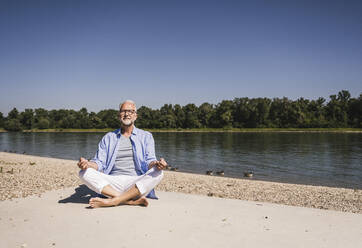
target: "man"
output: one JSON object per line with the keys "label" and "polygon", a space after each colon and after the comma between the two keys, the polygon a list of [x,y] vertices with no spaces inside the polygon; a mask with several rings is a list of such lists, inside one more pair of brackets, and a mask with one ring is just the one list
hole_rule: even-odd
{"label": "man", "polygon": [[151,133],[134,127],[134,123],[137,118],[136,106],[133,101],[128,100],[120,104],[119,119],[121,124],[121,128],[106,134],[99,143],[98,150],[94,158],[90,161],[81,157],[78,163],[80,169],[79,176],[84,183],[92,190],[110,198],[91,198],[89,202],[91,207],[115,206],[121,204],[148,206],[148,202],[144,196],[157,199],[153,189],[161,180],[163,176],[162,170],[166,168],[167,164],[163,158],[157,161],[155,155],[154,141]]}

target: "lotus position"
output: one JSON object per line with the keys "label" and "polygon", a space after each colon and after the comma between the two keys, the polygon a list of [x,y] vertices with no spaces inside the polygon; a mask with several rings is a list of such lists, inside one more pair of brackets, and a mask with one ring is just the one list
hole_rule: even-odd
{"label": "lotus position", "polygon": [[89,203],[92,208],[108,206],[116,206],[122,204],[147,206],[148,204],[146,197],[157,199],[153,189],[161,180],[163,176],[162,170],[167,167],[166,161],[162,158],[158,161],[155,155],[154,139],[151,133],[134,127],[134,123],[137,118],[136,106],[133,101],[128,100],[120,104],[119,116],[120,124],[120,129],[107,133],[99,143],[97,151],[94,158],[89,161],[81,157],[77,165],[81,170],[78,175],[84,183],[92,190],[109,198],[91,198]]}

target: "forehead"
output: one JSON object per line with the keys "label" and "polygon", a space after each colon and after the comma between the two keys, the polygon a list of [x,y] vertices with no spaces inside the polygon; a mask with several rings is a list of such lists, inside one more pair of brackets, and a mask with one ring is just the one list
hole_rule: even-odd
{"label": "forehead", "polygon": [[127,103],[125,103],[121,106],[121,110],[127,110],[125,109],[129,110],[131,110],[129,109],[135,110],[135,105],[131,103],[125,102]]}

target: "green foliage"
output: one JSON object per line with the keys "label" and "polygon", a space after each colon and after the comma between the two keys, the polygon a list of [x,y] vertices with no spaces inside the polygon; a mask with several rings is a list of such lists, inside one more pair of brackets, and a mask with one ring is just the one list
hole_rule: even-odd
{"label": "green foliage", "polygon": [[[215,105],[205,102],[198,107],[191,103],[184,106],[165,104],[159,109],[154,110],[142,105],[137,111],[136,126],[147,129],[193,129],[222,128],[227,131],[236,128],[340,128],[362,128],[362,94],[357,98],[351,98],[349,91],[343,90],[336,95],[331,95],[328,103],[323,97],[316,100],[310,100],[302,98],[293,101],[285,97],[272,99],[264,98],[236,98],[232,100],[225,100]],[[45,129],[101,129],[108,128],[112,129],[119,128],[120,124],[118,117],[118,111],[110,109],[89,113],[86,108],[82,108],[78,111],[62,109],[50,111],[40,108],[34,110],[26,109],[21,113],[14,107],[5,119],[0,112],[0,126],[10,131],[17,131],[34,128]]]}
{"label": "green foliage", "polygon": [[37,128],[40,129],[48,129],[50,125],[50,121],[46,118],[40,118],[38,123],[37,124]]}
{"label": "green foliage", "polygon": [[19,113],[17,109],[15,108],[14,108],[8,113],[8,117],[6,118],[11,119],[18,119],[19,117]]}
{"label": "green foliage", "polygon": [[25,111],[20,113],[20,117],[19,117],[21,125],[22,125],[24,129],[32,129],[34,126],[35,119],[34,118],[34,113],[32,109],[25,109]]}
{"label": "green foliage", "polygon": [[4,127],[4,123],[5,119],[3,116],[3,113],[0,112],[0,128],[3,128]]}
{"label": "green foliage", "polygon": [[21,131],[22,129],[22,127],[20,121],[17,119],[10,119],[6,121],[5,122],[4,126],[5,130],[10,131]]}

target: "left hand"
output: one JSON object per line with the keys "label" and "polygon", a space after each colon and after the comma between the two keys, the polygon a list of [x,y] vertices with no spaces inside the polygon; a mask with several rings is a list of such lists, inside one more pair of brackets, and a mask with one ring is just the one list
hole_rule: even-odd
{"label": "left hand", "polygon": [[158,170],[162,170],[166,169],[167,165],[167,162],[163,159],[165,158],[160,158],[160,160],[158,161],[156,161],[155,165]]}

